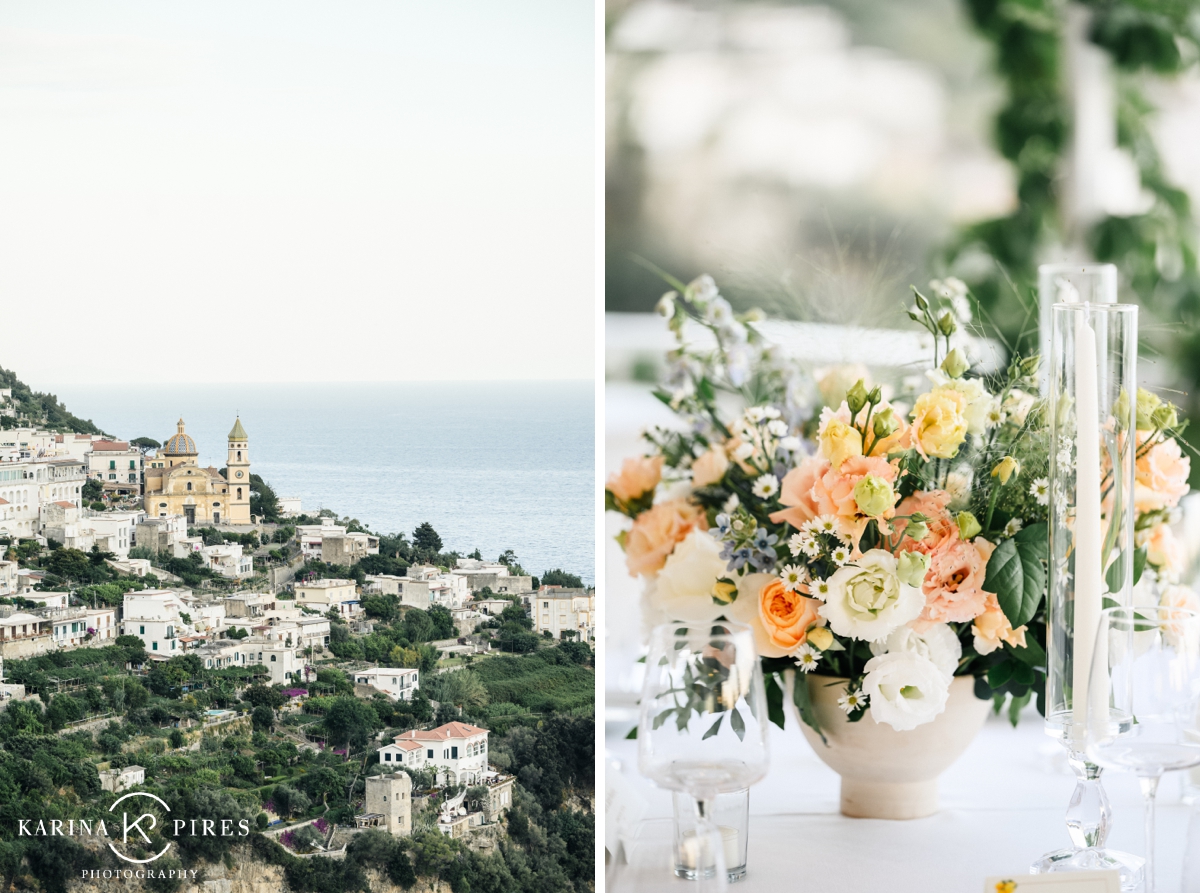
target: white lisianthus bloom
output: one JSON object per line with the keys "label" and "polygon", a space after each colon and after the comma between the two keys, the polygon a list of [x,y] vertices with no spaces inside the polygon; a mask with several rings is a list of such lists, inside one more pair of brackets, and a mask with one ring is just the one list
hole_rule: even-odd
{"label": "white lisianthus bloom", "polygon": [[829,591],[818,613],[827,620],[833,632],[839,635],[866,641],[884,641],[893,632],[918,617],[926,604],[921,589],[904,584],[899,580],[897,559],[890,553],[877,548],[865,553],[855,562],[841,567],[828,579]]}
{"label": "white lisianthus bloom", "polygon": [[939,623],[920,633],[907,625],[896,630],[882,643],[871,643],[872,654],[877,656],[893,653],[911,653],[930,659],[945,676],[952,677],[962,655],[962,647],[960,641],[948,624]]}
{"label": "white lisianthus bloom", "polygon": [[875,722],[888,724],[898,731],[906,731],[931,721],[944,711],[948,699],[950,680],[930,659],[914,652],[889,652],[874,658],[865,665],[866,676],[863,681],[863,691],[869,699],[871,715]]}
{"label": "white lisianthus bloom", "polygon": [[711,593],[717,579],[725,575],[727,562],[719,557],[723,545],[705,531],[693,530],[674,550],[660,571],[654,589],[646,591],[646,598],[650,599],[658,611],[675,621],[706,622],[714,620],[726,611],[726,606],[715,603]]}

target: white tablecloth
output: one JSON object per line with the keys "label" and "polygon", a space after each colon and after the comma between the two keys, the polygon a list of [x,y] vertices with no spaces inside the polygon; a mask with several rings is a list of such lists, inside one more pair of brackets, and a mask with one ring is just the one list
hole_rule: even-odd
{"label": "white tablecloth", "polygon": [[[748,874],[738,891],[789,891],[817,893],[979,893],[987,876],[1023,873],[1040,854],[1069,844],[1063,817],[1075,783],[1061,747],[1043,734],[1040,718],[1030,709],[1016,731],[1001,718],[992,718],[962,758],[941,779],[942,812],[930,818],[906,822],[847,819],[838,814],[838,776],[820,762],[796,728],[772,729],[772,768],[767,778],[751,790]],[[625,574],[622,554],[611,539],[624,524],[610,512],[606,519],[605,588],[605,669],[608,772],[620,772],[628,785],[631,811],[643,806],[644,817],[630,833],[629,864],[609,869],[608,893],[671,889],[687,893],[689,882],[674,878],[670,869],[671,797],[636,775],[636,742],[622,738],[633,724],[642,634],[638,604],[640,586]],[[675,419],[640,386],[611,382],[606,390],[606,467],[615,471],[624,457],[641,452],[636,433],[642,425],[672,424]],[[1181,778],[1168,775],[1159,791],[1158,893],[1178,892],[1190,813],[1181,801]],[[1143,854],[1141,797],[1133,777],[1107,772],[1104,780],[1115,810],[1110,845]]]}
{"label": "white tablecloth", "polygon": [[[838,813],[838,776],[822,764],[796,729],[772,730],[772,768],[766,779],[751,790],[747,878],[738,891],[795,891],[801,893],[979,893],[987,876],[1025,873],[1030,863],[1043,853],[1069,844],[1063,816],[1075,782],[1059,745],[1041,733],[1040,718],[1032,712],[1015,731],[1003,720],[992,717],[962,758],[940,780],[942,812],[923,820],[899,821],[848,819]],[[688,882],[675,879],[670,871],[671,797],[636,775],[636,742],[622,740],[613,726],[608,743],[609,772],[620,771],[644,815],[631,836],[627,864],[609,868],[609,893],[674,889],[686,893]],[[1160,788],[1158,815],[1158,893],[1179,891],[1190,812],[1181,801],[1182,776],[1166,776]],[[1115,812],[1109,844],[1139,855],[1143,854],[1141,797],[1133,777],[1109,772],[1103,777]]]}

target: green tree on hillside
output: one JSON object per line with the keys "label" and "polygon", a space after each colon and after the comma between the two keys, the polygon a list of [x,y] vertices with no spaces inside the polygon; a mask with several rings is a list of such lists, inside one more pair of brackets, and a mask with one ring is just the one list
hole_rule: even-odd
{"label": "green tree on hillside", "polygon": [[423,522],[413,531],[413,545],[418,554],[424,557],[432,557],[439,554],[443,546],[443,541],[429,522]]}

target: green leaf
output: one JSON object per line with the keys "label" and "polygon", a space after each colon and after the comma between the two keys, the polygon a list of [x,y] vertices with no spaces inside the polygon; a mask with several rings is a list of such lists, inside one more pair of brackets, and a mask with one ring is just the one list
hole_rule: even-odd
{"label": "green leaf", "polygon": [[1133,568],[1133,585],[1137,585],[1141,578],[1147,562],[1148,550],[1148,546],[1143,545],[1135,550]]}
{"label": "green leaf", "polygon": [[1016,648],[1007,644],[1003,646],[1006,653],[1027,666],[1036,669],[1044,668],[1046,664],[1046,654],[1042,646],[1031,636],[1027,636],[1025,648]]}
{"label": "green leaf", "polygon": [[1109,567],[1105,575],[1106,583],[1109,592],[1117,593],[1121,591],[1125,576],[1126,554],[1123,550],[1117,556]]}
{"label": "green leaf", "polygon": [[668,717],[679,708],[669,707],[655,717],[652,723],[652,729],[656,730],[662,726]]}
{"label": "green leaf", "polygon": [[1008,706],[1008,716],[1011,724],[1014,728],[1017,727],[1021,710],[1027,705],[1033,696],[1033,692],[1030,691],[1020,696],[1013,696]]}
{"label": "green leaf", "polygon": [[1004,661],[990,668],[987,675],[987,681],[993,690],[1000,689],[1012,678],[1014,665],[1011,661]]}
{"label": "green leaf", "polygon": [[715,736],[718,732],[724,718],[724,714],[721,714],[716,721],[702,736],[702,740]]}
{"label": "green leaf", "polygon": [[687,706],[676,709],[676,722],[677,730],[682,731],[687,728],[692,710]]}
{"label": "green leaf", "polygon": [[828,744],[822,731],[814,709],[812,705],[808,684],[808,677],[797,671],[794,682],[793,699],[799,713],[801,720],[820,736],[823,743]]}
{"label": "green leaf", "polygon": [[730,716],[731,727],[740,740],[744,740],[745,730],[745,723],[736,707],[732,709]]}
{"label": "green leaf", "polygon": [[780,684],[777,674],[772,673],[765,676],[765,689],[769,720],[780,728],[785,728],[786,716],[783,709],[783,690]]}
{"label": "green leaf", "polygon": [[996,593],[1000,606],[1014,629],[1026,624],[1035,616],[1045,592],[1046,576],[1044,565],[1048,549],[1046,538],[1046,524],[1040,523],[1021,529],[1014,538],[999,543],[988,562],[984,590]]}
{"label": "green leaf", "polygon": [[636,740],[638,736],[638,727],[635,725],[625,737],[626,740]]}

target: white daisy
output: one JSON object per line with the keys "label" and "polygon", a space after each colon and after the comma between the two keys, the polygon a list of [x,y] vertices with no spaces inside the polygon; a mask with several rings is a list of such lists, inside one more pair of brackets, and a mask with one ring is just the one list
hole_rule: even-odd
{"label": "white daisy", "polygon": [[833,562],[839,566],[843,565],[850,560],[850,551],[848,547],[844,546],[840,546],[835,548],[830,552],[830,556]]}
{"label": "white daisy", "polygon": [[1056,457],[1059,469],[1064,472],[1068,472],[1072,467],[1072,453],[1069,447],[1064,447],[1059,450]]}
{"label": "white daisy", "polygon": [[807,571],[803,566],[791,565],[784,566],[779,575],[786,588],[791,591],[798,591],[799,587],[804,583],[807,577]]}
{"label": "white daisy", "polygon": [[795,436],[788,436],[781,438],[779,445],[781,448],[793,453],[799,451],[802,447],[800,438]]}
{"label": "white daisy", "polygon": [[861,689],[852,692],[848,692],[837,700],[837,704],[845,713],[849,714],[867,705],[867,697]]}
{"label": "white daisy", "polygon": [[739,496],[734,492],[727,500],[722,507],[723,512],[727,514],[731,514],[737,509],[740,504]]}
{"label": "white daisy", "polygon": [[774,405],[768,405],[764,407],[765,418],[772,420],[781,418],[781,411]]}
{"label": "white daisy", "polygon": [[1060,488],[1054,495],[1054,508],[1056,513],[1060,515],[1065,515],[1068,507],[1068,499],[1065,490]]}
{"label": "white daisy", "polygon": [[834,515],[826,514],[811,520],[801,528],[814,535],[822,533],[837,535],[839,530],[837,517]]}
{"label": "white daisy", "polygon": [[788,427],[786,423],[781,420],[776,419],[769,422],[767,426],[767,430],[772,436],[779,437],[785,436],[788,432]]}
{"label": "white daisy", "polygon": [[987,424],[990,426],[996,426],[1001,424],[1005,421],[1007,414],[998,403],[993,402],[988,411],[987,416]]}
{"label": "white daisy", "polygon": [[779,480],[774,474],[765,474],[756,479],[752,487],[752,492],[761,499],[768,499],[774,496],[779,490]]}
{"label": "white daisy", "polygon": [[736,461],[744,461],[754,454],[755,450],[754,446],[748,442],[743,442],[734,450],[733,455]]}
{"label": "white daisy", "polygon": [[820,659],[821,654],[818,650],[807,644],[803,644],[794,654],[796,666],[804,673],[808,673],[815,669]]}
{"label": "white daisy", "polygon": [[830,585],[827,579],[814,579],[810,586],[810,593],[817,598],[824,600],[830,592]]}
{"label": "white daisy", "polygon": [[1048,478],[1037,478],[1032,483],[1030,489],[1030,494],[1034,496],[1036,501],[1040,505],[1045,506],[1049,505],[1050,497],[1050,490]]}
{"label": "white daisy", "polygon": [[1024,526],[1020,518],[1012,518],[1006,525],[1003,530],[1003,535],[1007,538],[1013,537]]}

